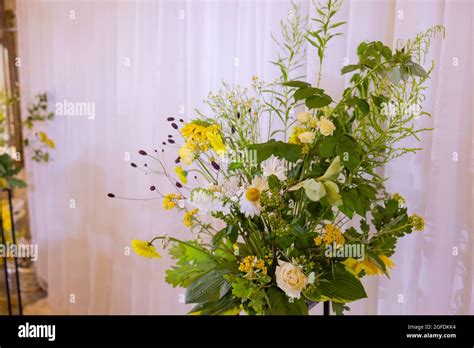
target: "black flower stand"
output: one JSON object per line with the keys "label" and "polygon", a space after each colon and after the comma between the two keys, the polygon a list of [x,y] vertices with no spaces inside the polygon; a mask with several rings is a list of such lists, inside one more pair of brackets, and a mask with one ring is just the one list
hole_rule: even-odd
{"label": "black flower stand", "polygon": [[[8,254],[9,246],[6,239],[5,232],[3,228],[3,218],[2,214],[4,201],[1,199],[0,214],[0,236],[3,247],[4,252],[2,256],[3,260],[3,264],[5,279],[6,296],[8,309],[8,314],[13,316],[13,303],[12,298],[14,294],[13,293],[10,288],[8,266]],[[12,198],[12,193],[11,189],[1,189],[2,195],[6,192],[7,196],[8,207],[10,214],[12,244],[16,246],[16,236],[14,220]],[[19,275],[18,268],[18,256],[16,252],[13,256],[14,268],[15,271],[14,274],[16,285],[16,290],[18,298],[18,311],[19,315],[22,315],[22,309],[21,292]]]}

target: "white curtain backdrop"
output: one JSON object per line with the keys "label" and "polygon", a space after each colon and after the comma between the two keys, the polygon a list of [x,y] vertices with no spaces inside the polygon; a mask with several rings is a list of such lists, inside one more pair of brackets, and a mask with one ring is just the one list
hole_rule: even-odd
{"label": "white curtain backdrop", "polygon": [[[166,121],[167,116],[190,119],[209,91],[216,91],[222,82],[246,85],[254,74],[269,82],[279,72],[268,62],[276,57],[270,34],[279,32],[279,21],[288,15],[289,1],[277,0],[167,1],[17,0],[22,110],[37,92],[47,92],[54,110],[55,103],[70,102],[94,103],[96,117],[58,116],[47,131],[57,144],[53,162],[47,165],[27,162],[32,233],[40,251],[37,273],[48,284],[49,302],[55,312],[75,314],[182,314],[190,307],[181,303],[183,289],[174,289],[164,281],[164,272],[171,263],[165,251],[161,260],[147,260],[127,252],[131,239],[148,239],[163,232],[184,238],[188,236],[178,214],[163,211],[161,201],[124,201],[106,198],[108,192],[131,197],[150,197],[149,185],[155,185],[163,191],[169,190],[168,183],[130,167],[131,162],[144,163],[137,150],[162,149],[161,143],[172,130]],[[380,40],[390,45],[436,24],[446,25],[446,40],[433,40],[431,57],[436,64],[425,106],[434,116],[430,119],[420,119],[420,125],[436,129],[423,135],[421,146],[425,149],[416,157],[408,155],[388,165],[384,172],[390,178],[389,189],[406,197],[410,211],[424,216],[427,222],[426,231],[414,233],[401,241],[394,259],[397,266],[391,273],[391,279],[368,278],[364,281],[370,298],[351,305],[351,314],[474,314],[473,266],[473,173],[474,169],[473,116],[473,3],[468,0],[449,1],[389,0],[352,1],[346,0],[336,20],[349,21],[341,29],[345,35],[331,42],[323,73],[322,86],[337,99],[349,81],[340,75],[340,69],[346,57],[354,64],[358,42],[365,40]],[[309,80],[313,83],[317,70],[315,52],[310,50],[305,66]],[[300,1],[303,13],[308,14],[310,0]]]}

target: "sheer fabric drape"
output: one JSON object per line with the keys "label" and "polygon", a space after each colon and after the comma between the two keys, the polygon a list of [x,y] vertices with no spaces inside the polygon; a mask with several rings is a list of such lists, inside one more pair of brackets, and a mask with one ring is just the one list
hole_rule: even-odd
{"label": "sheer fabric drape", "polygon": [[[32,234],[39,247],[38,275],[48,284],[49,302],[55,312],[75,314],[184,314],[189,307],[182,303],[182,289],[174,289],[164,282],[165,271],[171,261],[164,251],[162,260],[147,260],[128,253],[130,239],[146,239],[163,232],[185,238],[187,234],[177,213],[163,211],[161,201],[136,202],[107,199],[107,192],[130,197],[150,197],[150,184],[167,191],[168,183],[161,179],[130,168],[130,162],[144,163],[144,158],[136,154],[139,149],[156,149],[172,130],[166,121],[168,116],[189,119],[209,91],[216,91],[222,82],[246,85],[254,74],[265,80],[272,80],[279,72],[268,62],[276,56],[270,33],[279,33],[279,21],[287,16],[290,2],[281,0],[251,1],[105,1],[17,0],[22,110],[35,93],[47,91],[52,105],[64,102],[85,102],[95,106],[95,117],[59,116],[47,130],[57,144],[53,162],[46,165],[27,161]],[[434,40],[430,57],[435,60],[437,67],[431,79],[425,107],[434,117],[418,120],[423,126],[436,128],[433,132],[423,133],[421,145],[424,149],[417,157],[407,155],[385,167],[390,190],[406,196],[410,210],[425,217],[428,224],[424,233],[415,233],[401,241],[394,260],[397,266],[391,273],[391,280],[371,278],[364,280],[370,298],[351,305],[353,314],[462,314],[474,312],[472,215],[473,195],[473,109],[472,32],[473,4],[469,1],[371,1],[345,1],[338,18],[349,22],[341,28],[345,35],[331,42],[323,72],[322,85],[335,97],[339,97],[348,81],[340,75],[341,65],[356,61],[355,49],[361,40],[380,40],[390,44],[436,24],[445,24],[448,33],[444,41]],[[309,81],[313,82],[317,72],[315,53],[308,47],[309,53],[304,64]],[[300,1],[303,13],[308,14],[310,1]]]}

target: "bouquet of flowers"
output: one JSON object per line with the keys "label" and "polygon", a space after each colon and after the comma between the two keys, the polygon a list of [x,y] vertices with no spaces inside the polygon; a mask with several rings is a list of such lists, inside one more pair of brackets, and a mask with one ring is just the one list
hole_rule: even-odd
{"label": "bouquet of flowers", "polygon": [[[305,315],[312,303],[331,301],[334,313],[340,314],[348,308],[345,304],[367,297],[361,278],[374,275],[388,275],[394,264],[390,258],[394,254],[398,237],[424,229],[424,220],[416,214],[409,215],[402,195],[385,191],[385,179],[378,169],[396,157],[420,150],[399,145],[400,141],[426,130],[417,128],[416,119],[429,114],[419,107],[424,98],[425,83],[433,69],[426,70],[422,67],[432,38],[445,30],[442,26],[433,27],[392,49],[380,42],[363,42],[357,47],[358,63],[342,67],[342,74],[352,73],[349,86],[337,103],[320,85],[322,68],[328,42],[340,34],[335,30],[345,22],[333,22],[342,1],[329,0],[322,4],[314,3],[316,15],[312,29],[309,20],[301,16],[298,6],[293,3],[289,18],[281,23],[282,35],[276,41],[279,48],[278,58],[273,62],[281,74],[277,80],[267,84],[254,76],[250,88],[233,87],[225,84],[218,93],[209,95],[206,102],[209,109],[206,115],[198,110],[196,118],[189,122],[171,117],[166,120],[176,132],[163,142],[164,147],[178,147],[175,170],[166,166],[164,149],[151,154],[141,149],[140,154],[156,161],[159,170],[146,165],[145,170],[163,175],[173,184],[175,192],[163,195],[154,185],[150,189],[163,199],[164,209],[183,211],[183,224],[189,228],[193,236],[190,240],[181,240],[162,234],[149,241],[133,240],[132,245],[137,254],[158,259],[157,245],[167,249],[177,263],[167,271],[166,282],[186,289],[186,303],[196,304],[190,313],[208,315],[247,313],[253,315]],[[307,45],[317,51],[319,72],[313,85],[297,74]]]}

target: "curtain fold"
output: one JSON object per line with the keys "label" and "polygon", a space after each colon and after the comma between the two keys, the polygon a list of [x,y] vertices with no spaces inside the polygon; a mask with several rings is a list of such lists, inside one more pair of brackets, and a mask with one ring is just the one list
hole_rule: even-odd
{"label": "curtain fold", "polygon": [[[183,290],[171,288],[163,279],[171,261],[164,251],[160,260],[145,260],[128,252],[131,239],[148,239],[163,232],[182,238],[189,238],[178,214],[164,211],[160,200],[141,201],[115,200],[105,197],[109,191],[123,197],[142,198],[151,197],[150,186],[154,185],[161,191],[168,192],[170,183],[131,167],[131,163],[152,165],[137,150],[164,152],[169,165],[173,163],[177,150],[161,145],[173,131],[166,118],[189,120],[210,91],[216,91],[223,82],[246,85],[254,74],[269,82],[279,73],[269,61],[275,59],[276,49],[270,33],[279,33],[279,22],[288,16],[291,1],[281,0],[244,1],[165,0],[109,1],[17,0],[22,110],[25,116],[28,103],[36,93],[48,92],[52,111],[56,104],[65,102],[86,103],[94,108],[94,116],[57,116],[47,131],[57,143],[53,161],[47,165],[26,161],[29,184],[29,207],[34,241],[39,245],[38,275],[48,284],[49,303],[55,312],[74,314],[181,314],[190,309],[183,302]],[[474,314],[472,212],[474,199],[473,180],[474,162],[473,121],[473,3],[467,0],[440,1],[402,0],[394,1],[355,0],[345,1],[336,19],[349,21],[341,30],[345,34],[331,42],[323,68],[321,85],[336,99],[340,97],[349,79],[339,74],[342,65],[355,63],[357,45],[364,40],[380,40],[390,45],[437,24],[446,25],[446,40],[434,39],[426,65],[434,58],[436,69],[431,80],[424,106],[434,116],[417,120],[420,126],[433,127],[434,131],[423,133],[420,144],[410,140],[407,144],[425,148],[417,156],[407,155],[390,163],[384,170],[390,191],[399,192],[407,199],[409,211],[424,216],[427,223],[425,232],[416,232],[400,241],[394,260],[397,266],[391,273],[391,279],[369,278],[364,279],[369,298],[350,305],[352,314]],[[314,83],[318,68],[315,52],[309,45],[307,58],[303,63],[308,80]],[[307,16],[310,0],[297,1]]]}

